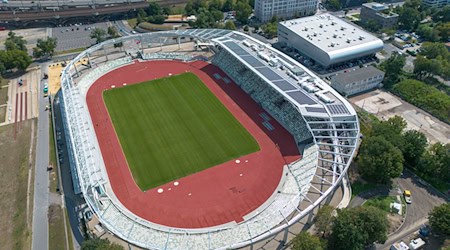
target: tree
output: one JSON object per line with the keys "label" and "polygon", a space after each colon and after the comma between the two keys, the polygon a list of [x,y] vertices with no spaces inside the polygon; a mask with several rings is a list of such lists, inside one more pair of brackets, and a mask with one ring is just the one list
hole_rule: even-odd
{"label": "tree", "polygon": [[374,243],[384,243],[387,238],[388,223],[385,212],[375,207],[367,206],[360,207],[349,209],[338,210],[338,215],[334,220],[332,227],[332,232],[328,244],[332,249],[341,250],[362,250]]}
{"label": "tree", "polygon": [[155,16],[151,16],[147,17],[147,21],[151,23],[158,24],[163,24],[165,21],[165,16],[163,15],[153,15]]}
{"label": "tree", "polygon": [[24,70],[32,63],[32,59],[28,54],[27,52],[21,50],[15,49],[17,50],[0,50],[0,68],[2,71],[7,70],[15,69]]}
{"label": "tree", "polygon": [[402,151],[405,162],[408,166],[415,168],[426,149],[428,143],[427,139],[423,133],[415,130],[407,130],[403,135],[403,144]]}
{"label": "tree", "polygon": [[444,23],[440,23],[436,25],[436,30],[438,33],[442,42],[445,42],[449,40],[450,34],[450,22],[446,22]]}
{"label": "tree", "polygon": [[125,249],[121,246],[115,243],[111,243],[108,239],[101,239],[95,238],[97,239],[91,239],[83,241],[81,248],[83,250],[123,250]]}
{"label": "tree", "polygon": [[399,27],[406,30],[411,31],[415,30],[418,26],[421,20],[421,16],[419,11],[417,9],[409,7],[403,7],[399,14],[398,23],[399,21]]}
{"label": "tree", "polygon": [[238,0],[236,4],[236,20],[240,22],[242,24],[246,24],[248,23],[248,19],[251,13],[252,13],[252,9],[248,2],[248,0]]}
{"label": "tree", "polygon": [[221,11],[223,6],[222,5],[222,1],[220,0],[211,0],[210,2],[209,0],[208,6],[209,10],[216,10]]}
{"label": "tree", "polygon": [[148,9],[147,7],[147,12],[148,16],[151,16],[158,15],[162,14],[162,9],[158,3],[156,2],[150,2],[149,5]]}
{"label": "tree", "polygon": [[342,8],[341,3],[339,0],[328,0],[327,3],[329,8],[331,8],[333,10],[340,10]]}
{"label": "tree", "polygon": [[431,226],[433,230],[434,231],[445,236],[450,236],[450,203],[446,203],[439,206],[433,208],[433,209],[429,214],[429,221]]}
{"label": "tree", "polygon": [[147,15],[147,13],[142,9],[138,9],[137,18],[137,22],[138,24],[146,21]]}
{"label": "tree", "polygon": [[165,6],[163,7],[162,8],[162,14],[168,16],[166,15],[170,15],[172,14],[172,10],[169,6]]}
{"label": "tree", "polygon": [[315,236],[311,235],[307,232],[305,231],[301,231],[292,241],[292,250],[322,250],[323,248],[319,238]]}
{"label": "tree", "polygon": [[116,38],[119,37],[118,31],[117,30],[115,26],[109,26],[107,30],[107,34],[112,38]]}
{"label": "tree", "polygon": [[229,20],[225,22],[225,24],[224,28],[230,30],[236,30],[236,27],[233,21]]}
{"label": "tree", "polygon": [[192,1],[188,1],[185,6],[185,11],[186,15],[193,15],[195,14],[195,10],[193,9],[193,5]]}
{"label": "tree", "polygon": [[389,89],[390,88],[396,83],[400,80],[400,77],[402,73],[402,70],[405,64],[405,57],[402,55],[395,53],[381,65],[385,72],[384,86]]}
{"label": "tree", "polygon": [[39,39],[37,40],[37,44],[35,48],[33,48],[33,56],[37,58],[46,57],[52,57],[56,48],[57,44],[57,42],[56,38],[50,38],[50,37],[45,40]]}
{"label": "tree", "polygon": [[319,232],[322,232],[322,237],[326,237],[325,236],[329,231],[331,227],[331,224],[333,220],[333,215],[334,207],[327,205],[325,205],[319,209],[317,214],[314,219],[314,223],[316,227]]}
{"label": "tree", "polygon": [[450,53],[447,49],[445,45],[446,44],[440,43],[426,42],[422,44],[420,54],[428,58],[429,59],[434,59],[439,57],[440,56],[446,59],[450,59]]}
{"label": "tree", "polygon": [[365,24],[365,26],[368,30],[372,32],[376,32],[380,31],[381,27],[382,28],[381,24],[378,21],[371,19]]}
{"label": "tree", "polygon": [[406,121],[400,116],[396,115],[396,116],[390,118],[386,121],[379,121],[373,124],[372,133],[373,136],[382,136],[393,145],[402,150],[403,145],[404,145],[403,141],[403,137],[402,135],[407,125]]}
{"label": "tree", "polygon": [[450,144],[435,143],[424,153],[420,161],[419,166],[418,172],[437,179],[447,182],[450,178]]}
{"label": "tree", "polygon": [[95,27],[91,32],[90,36],[91,38],[96,40],[96,43],[100,43],[104,41],[105,40],[106,32],[104,29],[99,28]]}
{"label": "tree", "polygon": [[232,10],[234,9],[234,5],[233,0],[225,0],[225,1],[223,5],[222,10],[223,12],[227,12]]}
{"label": "tree", "polygon": [[418,35],[428,41],[435,42],[440,40],[441,38],[439,35],[439,31],[436,29],[435,29],[428,24],[420,24],[416,32]]}
{"label": "tree", "polygon": [[16,34],[14,32],[10,31],[8,32],[8,36],[5,41],[4,45],[6,50],[18,50],[27,51],[27,50],[26,46],[27,42],[22,36],[16,36]]}
{"label": "tree", "polygon": [[438,60],[434,59],[429,59],[421,55],[417,55],[415,60],[414,61],[414,68],[413,72],[416,76],[417,78],[422,80],[428,77],[435,75],[440,75],[442,71],[442,67],[440,62]]}
{"label": "tree", "polygon": [[403,157],[402,152],[383,137],[381,136],[374,136],[366,139],[362,144],[359,155],[358,164],[358,169],[361,175],[367,180],[376,183],[389,183],[392,177],[393,178],[399,177],[403,170]]}
{"label": "tree", "polygon": [[406,2],[405,0],[404,6],[407,7],[415,9],[419,9],[419,8],[421,5],[422,0],[407,0]]}
{"label": "tree", "polygon": [[450,6],[448,5],[447,5],[442,8],[440,8],[431,15],[433,20],[435,23],[442,22],[450,22]]}

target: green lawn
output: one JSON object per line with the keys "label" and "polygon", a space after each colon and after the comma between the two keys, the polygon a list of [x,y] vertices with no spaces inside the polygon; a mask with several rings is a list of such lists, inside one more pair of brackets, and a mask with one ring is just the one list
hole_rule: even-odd
{"label": "green lawn", "polygon": [[396,197],[390,196],[381,196],[383,197],[378,197],[372,198],[368,200],[364,203],[364,206],[371,206],[376,207],[387,212],[392,212],[390,208],[390,204],[397,201]]}
{"label": "green lawn", "polygon": [[201,81],[198,77],[191,73],[184,74],[105,91],[103,97],[135,181],[142,190],[147,190],[233,159],[259,150],[259,146],[256,141],[215,96]]}
{"label": "green lawn", "polygon": [[353,198],[359,194],[363,192],[369,191],[370,190],[376,188],[376,185],[371,183],[364,183],[360,181],[353,181],[355,182],[351,183],[352,193],[352,198]]}

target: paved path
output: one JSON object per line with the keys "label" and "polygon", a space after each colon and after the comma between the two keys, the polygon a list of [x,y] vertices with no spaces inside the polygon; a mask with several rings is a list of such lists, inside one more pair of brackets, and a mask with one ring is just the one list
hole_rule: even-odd
{"label": "paved path", "polygon": [[33,218],[32,233],[32,250],[39,250],[48,249],[48,197],[49,179],[47,170],[47,166],[49,162],[49,121],[47,111],[44,110],[48,102],[46,98],[44,98],[42,94],[38,94],[39,101],[38,105],[39,109],[39,114],[37,136],[36,159],[35,174]]}

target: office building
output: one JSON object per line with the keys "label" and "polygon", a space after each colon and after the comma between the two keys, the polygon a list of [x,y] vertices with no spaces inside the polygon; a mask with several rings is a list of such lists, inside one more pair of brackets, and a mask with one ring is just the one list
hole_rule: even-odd
{"label": "office building", "polygon": [[354,70],[349,72],[336,75],[331,78],[331,86],[337,91],[343,95],[350,96],[379,87],[384,79],[384,72],[372,66],[368,66]]}
{"label": "office building", "polygon": [[264,22],[270,21],[275,15],[277,18],[288,19],[296,17],[311,15],[315,13],[318,4],[318,0],[255,0],[255,15],[259,21]]}
{"label": "office building", "polygon": [[371,20],[379,24],[381,29],[391,28],[397,25],[399,15],[392,12],[388,6],[380,3],[373,2],[367,3],[362,4],[360,16],[361,22],[367,25]]}

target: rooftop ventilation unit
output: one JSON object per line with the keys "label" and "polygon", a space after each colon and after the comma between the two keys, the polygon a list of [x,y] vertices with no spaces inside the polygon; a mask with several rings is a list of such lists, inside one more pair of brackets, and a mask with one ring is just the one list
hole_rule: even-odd
{"label": "rooftop ventilation unit", "polygon": [[365,39],[365,37],[361,35],[360,37],[359,35],[359,40],[361,40]]}
{"label": "rooftop ventilation unit", "polygon": [[343,31],[346,29],[343,25],[341,28],[342,32]]}
{"label": "rooftop ventilation unit", "polygon": [[334,26],[336,23],[337,22],[332,21],[331,24],[332,25]]}
{"label": "rooftop ventilation unit", "polygon": [[334,42],[331,42],[330,46],[333,47],[336,45]]}
{"label": "rooftop ventilation unit", "polygon": [[337,34],[335,32],[333,35],[333,38],[336,38],[337,36]]}
{"label": "rooftop ventilation unit", "polygon": [[351,39],[347,39],[347,43],[351,43]]}
{"label": "rooftop ventilation unit", "polygon": [[317,32],[315,32],[314,31],[313,36],[317,36]]}
{"label": "rooftop ventilation unit", "polygon": [[322,28],[323,28],[323,24],[320,24],[319,27]]}

